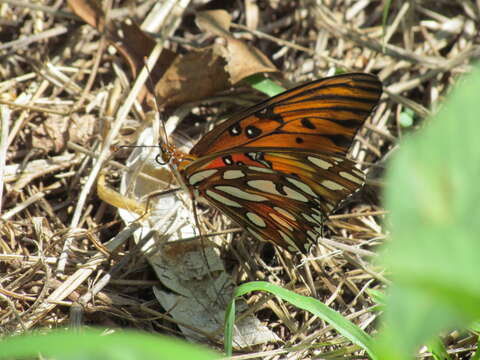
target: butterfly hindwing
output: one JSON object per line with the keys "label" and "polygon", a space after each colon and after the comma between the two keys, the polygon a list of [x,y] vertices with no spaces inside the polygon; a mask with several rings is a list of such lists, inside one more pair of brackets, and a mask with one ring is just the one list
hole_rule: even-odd
{"label": "butterfly hindwing", "polygon": [[335,209],[340,202],[364,184],[364,174],[354,167],[354,163],[347,159],[319,152],[304,151],[300,149],[267,148],[254,151],[248,148],[239,148],[234,150],[208,156],[189,164],[183,171],[187,183],[211,204],[229,216],[257,239],[273,242],[289,250],[307,251],[310,244],[314,243],[321,231],[321,227],[328,213]]}
{"label": "butterfly hindwing", "polygon": [[189,153],[198,157],[240,147],[262,148],[280,146],[301,148],[305,150],[322,151],[345,156],[355,135],[378,102],[382,89],[381,83],[376,76],[362,73],[350,73],[317,80],[287,91],[258,104],[236,115],[217,126],[203,137]]}

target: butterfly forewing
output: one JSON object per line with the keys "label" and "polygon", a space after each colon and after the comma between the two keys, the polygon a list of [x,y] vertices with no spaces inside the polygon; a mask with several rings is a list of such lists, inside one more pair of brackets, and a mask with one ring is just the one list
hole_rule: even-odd
{"label": "butterfly forewing", "polygon": [[382,85],[376,76],[362,73],[352,73],[318,80],[287,91],[250,108],[240,113],[214,128],[211,132],[205,135],[189,153],[198,157],[242,146],[257,148],[280,146],[289,147],[299,147],[306,150],[320,150],[341,155],[346,155],[354,136],[376,105],[381,93]]}
{"label": "butterfly forewing", "polygon": [[240,148],[233,151],[225,152],[205,157],[190,164],[184,170],[190,186],[194,187],[200,196],[225,213],[257,239],[273,242],[289,250],[307,251],[309,246],[321,232],[321,226],[327,215],[344,199],[363,185],[364,181],[363,173],[354,167],[354,163],[346,159],[318,152],[306,152],[300,149],[267,148],[260,151],[252,151],[247,148]]}

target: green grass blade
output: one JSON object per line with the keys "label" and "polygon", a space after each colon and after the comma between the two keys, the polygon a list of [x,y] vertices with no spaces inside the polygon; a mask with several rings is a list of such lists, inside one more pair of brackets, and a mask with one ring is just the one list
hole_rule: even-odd
{"label": "green grass blade", "polygon": [[[311,297],[303,296],[282,288],[276,285],[266,282],[256,281],[244,284],[238,287],[235,292],[234,297],[231,303],[235,303],[235,298],[239,297],[254,291],[263,291],[271,293],[283,300],[286,301],[299,308],[310,312],[316,316],[327,322],[341,334],[355,344],[359,346],[368,352],[372,359],[376,359],[372,345],[372,338],[361,329],[346,319],[339,313],[333,310],[318,300]],[[233,330],[234,306],[229,306],[226,315],[227,321],[225,327],[225,339],[231,339],[232,335],[226,333]],[[231,355],[231,346],[225,344],[226,355]]]}

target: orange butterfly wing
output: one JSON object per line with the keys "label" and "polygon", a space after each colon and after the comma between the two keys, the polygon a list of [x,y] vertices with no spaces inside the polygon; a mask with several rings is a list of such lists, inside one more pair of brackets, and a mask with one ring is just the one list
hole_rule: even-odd
{"label": "orange butterfly wing", "polygon": [[318,150],[342,155],[346,155],[355,135],[378,102],[383,86],[376,76],[362,73],[350,73],[317,80],[292,89],[262,102],[236,115],[217,126],[203,137],[191,150],[190,154],[198,157],[241,146],[245,146],[257,148],[281,146],[287,148],[301,148],[307,150]]}
{"label": "orange butterfly wing", "polygon": [[362,73],[352,73],[322,79],[294,88],[243,111],[217,126],[200,140],[183,159],[177,163],[188,187],[243,226],[251,235],[259,239],[273,242],[287,249],[305,251],[320,233],[323,221],[341,202],[364,184],[364,174],[356,168],[353,162],[345,158],[354,137],[378,102],[383,87],[376,76]]}

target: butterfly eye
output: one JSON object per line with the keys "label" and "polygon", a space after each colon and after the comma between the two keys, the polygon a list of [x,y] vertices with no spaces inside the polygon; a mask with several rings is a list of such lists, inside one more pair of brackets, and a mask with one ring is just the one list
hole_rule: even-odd
{"label": "butterfly eye", "polygon": [[164,159],[163,153],[159,153],[155,158],[155,160],[158,164],[162,166],[168,164],[169,161]]}
{"label": "butterfly eye", "polygon": [[160,144],[159,147],[159,152],[155,158],[155,160],[158,164],[163,166],[169,163],[172,157],[172,151],[168,146],[164,144]]}

